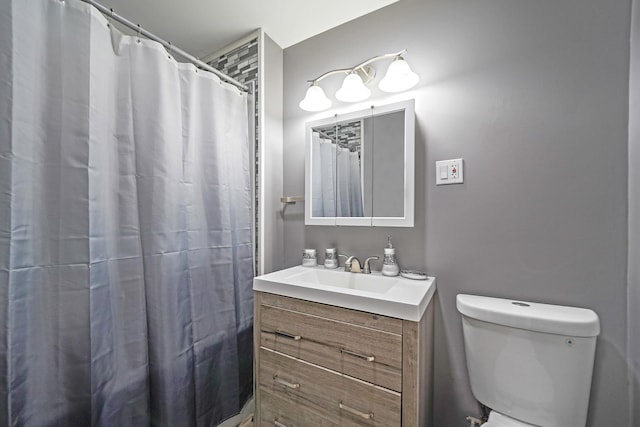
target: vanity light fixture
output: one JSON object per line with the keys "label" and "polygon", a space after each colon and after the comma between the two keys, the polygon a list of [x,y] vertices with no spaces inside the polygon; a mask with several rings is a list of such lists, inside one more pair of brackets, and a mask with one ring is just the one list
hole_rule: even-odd
{"label": "vanity light fixture", "polygon": [[299,104],[300,108],[306,111],[316,112],[325,110],[331,107],[332,103],[318,83],[326,77],[336,74],[347,74],[340,89],[335,94],[336,98],[343,102],[357,102],[365,100],[371,95],[371,91],[365,86],[375,78],[375,70],[368,64],[387,58],[394,58],[385,75],[379,84],[380,90],[387,92],[400,92],[409,89],[417,84],[420,77],[412,71],[402,55],[406,53],[406,48],[400,52],[382,55],[371,58],[352,68],[332,70],[325,73],[314,79],[309,81],[310,85],[303,100]]}
{"label": "vanity light fixture", "polygon": [[307,90],[305,98],[299,103],[299,107],[304,110],[313,112],[326,110],[326,109],[330,108],[332,104],[331,100],[327,98],[322,88],[318,86],[313,82],[311,86]]}
{"label": "vanity light fixture", "polygon": [[343,102],[358,102],[366,99],[371,95],[371,91],[366,87],[364,82],[358,74],[354,72],[347,75],[344,80],[340,89],[336,93],[336,98]]}
{"label": "vanity light fixture", "polygon": [[401,56],[397,56],[388,68],[385,77],[380,81],[379,86],[380,89],[385,92],[400,92],[408,89],[416,85],[419,80],[419,76],[411,70],[408,64]]}

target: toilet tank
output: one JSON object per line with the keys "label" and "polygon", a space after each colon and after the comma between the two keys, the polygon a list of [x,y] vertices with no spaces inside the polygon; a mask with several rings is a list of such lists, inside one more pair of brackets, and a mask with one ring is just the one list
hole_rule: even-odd
{"label": "toilet tank", "polygon": [[597,335],[600,330],[598,316],[594,311],[587,309],[462,294],[457,296],[457,308],[462,317],[466,357],[472,392],[476,399],[493,410],[527,423],[547,427],[584,427],[586,423]]}

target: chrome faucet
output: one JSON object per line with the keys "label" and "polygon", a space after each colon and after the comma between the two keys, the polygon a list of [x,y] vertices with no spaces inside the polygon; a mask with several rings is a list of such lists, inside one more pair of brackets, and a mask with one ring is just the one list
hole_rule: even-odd
{"label": "chrome faucet", "polygon": [[359,273],[361,272],[361,268],[360,263],[357,257],[355,256],[349,256],[345,262],[344,267],[344,268],[346,272]]}
{"label": "chrome faucet", "polygon": [[371,273],[370,266],[370,260],[377,260],[380,258],[377,256],[373,256],[366,258],[363,268],[362,273],[366,274],[370,274]]}

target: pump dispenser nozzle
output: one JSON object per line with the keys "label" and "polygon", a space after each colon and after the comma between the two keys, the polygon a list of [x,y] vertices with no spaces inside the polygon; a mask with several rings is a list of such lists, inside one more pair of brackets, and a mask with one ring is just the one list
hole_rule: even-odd
{"label": "pump dispenser nozzle", "polygon": [[388,239],[386,248],[393,248],[393,246],[391,240],[391,235],[388,235]]}

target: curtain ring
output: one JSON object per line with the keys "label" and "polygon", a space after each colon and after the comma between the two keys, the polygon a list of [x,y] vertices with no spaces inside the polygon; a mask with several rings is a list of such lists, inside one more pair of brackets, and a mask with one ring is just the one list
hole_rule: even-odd
{"label": "curtain ring", "polygon": [[168,45],[169,52],[168,57],[170,59],[172,58],[171,55],[173,49],[172,44],[169,40]]}
{"label": "curtain ring", "polygon": [[107,27],[109,28],[111,27],[111,23],[113,19],[113,16],[114,12],[113,8],[110,8],[109,10],[110,12],[109,17],[107,19]]}
{"label": "curtain ring", "polygon": [[141,28],[140,24],[137,24],[137,43],[140,44],[141,42],[140,34],[141,32]]}

